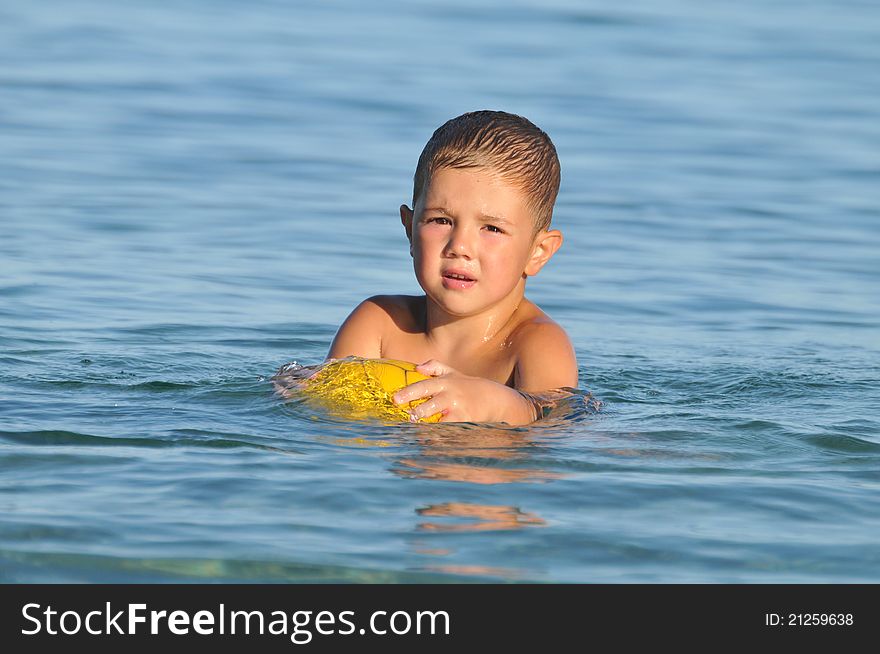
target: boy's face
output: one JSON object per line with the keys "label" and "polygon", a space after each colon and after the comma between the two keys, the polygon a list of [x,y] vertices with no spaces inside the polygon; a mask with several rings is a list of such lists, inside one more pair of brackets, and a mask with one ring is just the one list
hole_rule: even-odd
{"label": "boy's face", "polygon": [[[561,235],[557,231],[534,234],[534,220],[523,191],[489,170],[443,168],[435,172],[412,211],[401,206],[401,216],[411,240],[411,248],[417,280],[427,295],[449,314],[459,316],[474,315],[490,309],[521,290],[526,275],[535,275],[561,243]],[[548,254],[548,234],[552,243]]]}

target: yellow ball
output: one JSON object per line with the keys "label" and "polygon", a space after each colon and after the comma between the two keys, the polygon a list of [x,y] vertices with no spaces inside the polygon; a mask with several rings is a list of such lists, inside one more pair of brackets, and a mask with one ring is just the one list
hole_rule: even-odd
{"label": "yellow ball", "polygon": [[[328,362],[306,382],[303,391],[307,396],[318,400],[334,413],[356,417],[371,417],[396,421],[410,421],[407,408],[412,409],[428,399],[424,398],[403,405],[396,405],[391,397],[400,389],[415,382],[430,378],[415,371],[416,365],[409,362],[387,359],[367,359],[355,357]],[[421,422],[439,422],[442,417],[440,413],[422,419]]]}

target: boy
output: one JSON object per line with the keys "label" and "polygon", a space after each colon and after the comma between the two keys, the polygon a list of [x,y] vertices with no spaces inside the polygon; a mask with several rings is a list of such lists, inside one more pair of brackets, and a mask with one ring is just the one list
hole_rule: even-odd
{"label": "boy", "polygon": [[563,243],[562,233],[549,228],[560,179],[557,151],[547,135],[525,118],[503,112],[477,111],[454,118],[437,129],[422,152],[414,177],[413,208],[402,205],[399,213],[409,241],[415,274],[425,296],[374,296],[360,303],[341,326],[326,358],[331,359],[353,356],[422,362],[417,371],[432,377],[400,389],[393,398],[399,404],[430,397],[410,412],[413,422],[441,412],[443,421],[500,422],[521,426],[540,418],[541,400],[531,394],[578,385],[578,370],[574,351],[566,332],[524,296],[526,277],[537,274]]}

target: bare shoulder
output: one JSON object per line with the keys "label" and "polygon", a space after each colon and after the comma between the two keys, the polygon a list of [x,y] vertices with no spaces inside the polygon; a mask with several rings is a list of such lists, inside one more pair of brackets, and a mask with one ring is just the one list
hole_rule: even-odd
{"label": "bare shoulder", "polygon": [[402,331],[412,331],[417,330],[424,331],[425,296],[396,295],[376,295],[364,301],[369,302],[382,309],[395,326]]}
{"label": "bare shoulder", "polygon": [[576,387],[578,383],[578,371],[575,351],[565,330],[536,306],[532,304],[524,320],[519,324],[511,335],[511,345],[516,354],[515,384],[518,389],[535,392],[565,387]]}
{"label": "bare shoulder", "polygon": [[366,299],[355,308],[339,328],[327,356],[334,359],[350,356],[359,356],[367,358],[377,358],[381,356],[383,339],[388,339],[397,331],[409,329],[416,317],[415,306],[419,298],[412,296],[378,295]]}

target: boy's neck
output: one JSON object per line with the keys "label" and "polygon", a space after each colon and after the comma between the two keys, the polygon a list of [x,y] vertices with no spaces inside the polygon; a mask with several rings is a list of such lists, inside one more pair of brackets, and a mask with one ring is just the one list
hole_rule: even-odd
{"label": "boy's neck", "polygon": [[509,332],[508,328],[524,299],[525,284],[523,280],[511,294],[500,303],[481,313],[463,317],[453,316],[440,309],[429,297],[425,296],[425,337],[440,350],[451,353],[456,352],[464,352],[486,346],[496,340],[499,335],[503,339]]}

